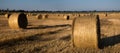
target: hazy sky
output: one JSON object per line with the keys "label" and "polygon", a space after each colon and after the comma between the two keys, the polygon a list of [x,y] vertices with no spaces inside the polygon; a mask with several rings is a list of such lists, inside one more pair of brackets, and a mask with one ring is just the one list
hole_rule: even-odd
{"label": "hazy sky", "polygon": [[84,10],[120,10],[120,0],[0,0],[0,9],[5,9],[10,8],[8,9],[13,9],[20,10],[18,9],[29,10],[56,10],[54,11],[59,10],[75,10],[79,11]]}

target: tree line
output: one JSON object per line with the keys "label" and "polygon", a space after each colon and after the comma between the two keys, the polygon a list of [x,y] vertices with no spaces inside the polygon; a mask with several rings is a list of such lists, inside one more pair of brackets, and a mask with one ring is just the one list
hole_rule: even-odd
{"label": "tree line", "polygon": [[91,10],[90,12],[90,10],[86,11],[51,11],[41,10],[43,11],[37,10],[30,10],[32,11],[24,10],[18,10],[12,9],[14,10],[4,9],[0,9],[0,12],[20,12],[33,13],[82,13],[95,12],[120,12],[120,10],[116,10],[104,11]]}

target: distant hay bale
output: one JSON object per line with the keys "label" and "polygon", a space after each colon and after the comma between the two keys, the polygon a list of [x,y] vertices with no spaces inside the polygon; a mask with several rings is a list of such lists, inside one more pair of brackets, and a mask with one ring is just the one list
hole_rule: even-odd
{"label": "distant hay bale", "polygon": [[32,16],[32,13],[26,13],[26,15],[27,17]]}
{"label": "distant hay bale", "polygon": [[105,16],[107,17],[108,15],[106,12]]}
{"label": "distant hay bale", "polygon": [[9,18],[11,14],[5,14],[5,17],[8,18]]}
{"label": "distant hay bale", "polygon": [[80,16],[84,16],[84,14],[80,14]]}
{"label": "distant hay bale", "polygon": [[98,18],[95,16],[84,16],[74,19],[73,23],[72,32],[72,36],[71,36],[73,43],[74,46],[80,48],[98,48],[98,44],[100,36],[99,31],[100,33],[99,28],[97,24],[100,22],[98,22]]}
{"label": "distant hay bale", "polygon": [[11,15],[8,21],[10,28],[15,29],[23,29],[27,27],[28,23],[26,15],[23,13],[15,13]]}
{"label": "distant hay bale", "polygon": [[107,18],[108,18],[108,14],[106,13],[99,13],[96,15],[99,15],[100,19]]}
{"label": "distant hay bale", "polygon": [[48,18],[48,15],[37,15],[36,17],[39,19],[44,19]]}
{"label": "distant hay bale", "polygon": [[60,16],[59,13],[58,16]]}
{"label": "distant hay bale", "polygon": [[65,20],[69,20],[70,18],[71,17],[67,15],[65,16],[64,17]]}
{"label": "distant hay bale", "polygon": [[45,19],[48,18],[48,15],[43,15],[43,19],[44,17]]}
{"label": "distant hay bale", "polygon": [[28,14],[27,14],[26,13],[27,17],[31,16]]}
{"label": "distant hay bale", "polygon": [[36,16],[37,19],[42,19],[42,15],[39,14],[37,15]]}
{"label": "distant hay bale", "polygon": [[78,17],[82,16],[80,15],[79,13]]}

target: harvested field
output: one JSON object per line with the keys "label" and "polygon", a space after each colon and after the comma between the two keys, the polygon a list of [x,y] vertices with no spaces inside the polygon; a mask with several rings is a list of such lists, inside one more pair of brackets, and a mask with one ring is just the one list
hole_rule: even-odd
{"label": "harvested field", "polygon": [[[109,18],[102,19],[100,20],[101,38],[101,49],[91,49],[89,48],[85,49],[73,47],[71,39],[72,31],[72,20],[63,20],[41,19],[36,19],[36,18],[31,16],[31,17],[29,16],[28,20],[28,24],[27,29],[15,30],[11,29],[8,25],[8,19],[3,16],[0,16],[0,53],[116,53],[120,52],[119,49],[120,51],[120,26],[119,22],[120,18],[112,18],[114,17],[107,19]],[[117,21],[117,22],[115,21],[116,19]]]}

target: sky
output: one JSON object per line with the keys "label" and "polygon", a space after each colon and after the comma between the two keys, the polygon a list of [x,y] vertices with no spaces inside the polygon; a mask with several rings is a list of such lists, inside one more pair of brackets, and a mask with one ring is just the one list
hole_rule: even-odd
{"label": "sky", "polygon": [[8,9],[13,10],[11,9],[22,10],[40,10],[55,11],[68,11],[66,10],[72,11],[76,11],[91,10],[120,10],[120,0],[0,0],[0,9]]}

